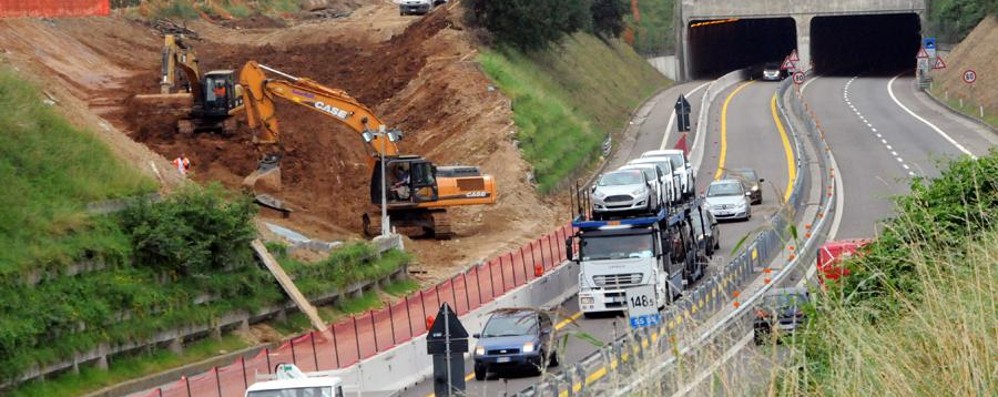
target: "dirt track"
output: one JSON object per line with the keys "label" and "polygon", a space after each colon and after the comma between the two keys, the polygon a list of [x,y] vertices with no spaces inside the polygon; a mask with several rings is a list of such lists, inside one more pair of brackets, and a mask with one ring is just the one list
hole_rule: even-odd
{"label": "dirt track", "polygon": [[[192,24],[204,40],[195,44],[205,70],[225,68],[237,69],[249,59],[347,91],[373,108],[389,123],[407,131],[406,139],[399,145],[404,152],[421,154],[438,164],[472,164],[495,176],[500,190],[498,206],[454,209],[456,239],[449,241],[413,241],[406,244],[433,279],[476,261],[483,260],[521,244],[567,220],[565,205],[541,200],[525,180],[528,169],[509,139],[513,126],[508,101],[497,91],[488,91],[489,83],[474,61],[476,51],[455,10],[440,8],[425,18],[399,17],[392,4],[380,2],[356,10],[351,17],[342,20],[302,23],[279,29],[236,30],[203,22]],[[8,51],[22,54],[25,65],[73,97],[86,101],[90,108],[66,110],[91,118],[95,112],[111,122],[118,152],[141,167],[145,148],[132,142],[137,140],[168,159],[185,151],[195,164],[196,180],[217,180],[233,188],[254,169],[257,158],[248,129],[233,137],[200,136],[178,140],[172,134],[172,120],[129,117],[130,95],[157,92],[160,37],[156,32],[120,18],[92,18],[49,23],[38,21],[0,22],[0,38]],[[278,110],[287,154],[283,163],[284,189],[280,197],[297,210],[289,220],[278,220],[265,213],[261,216],[324,239],[359,238],[361,212],[372,209],[367,199],[368,174],[362,140],[353,132],[316,113],[284,103]]]}

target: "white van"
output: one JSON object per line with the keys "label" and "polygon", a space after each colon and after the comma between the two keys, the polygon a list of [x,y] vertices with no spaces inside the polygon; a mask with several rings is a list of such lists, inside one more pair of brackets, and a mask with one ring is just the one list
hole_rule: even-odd
{"label": "white van", "polygon": [[276,380],[271,380],[255,383],[246,390],[245,397],[344,397],[342,380],[338,377],[326,376],[319,373],[305,374],[292,364],[278,364],[276,374]]}

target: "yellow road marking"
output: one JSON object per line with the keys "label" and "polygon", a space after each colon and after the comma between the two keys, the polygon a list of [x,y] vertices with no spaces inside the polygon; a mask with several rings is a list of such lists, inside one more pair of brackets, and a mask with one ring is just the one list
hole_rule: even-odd
{"label": "yellow road marking", "polygon": [[785,193],[784,202],[788,201],[792,193],[792,187],[796,177],[796,170],[794,166],[794,155],[785,129],[778,116],[776,104],[777,97],[775,92],[770,103],[772,117],[780,134],[782,143],[784,147],[788,170],[788,179]]}
{"label": "yellow road marking", "polygon": [[714,176],[714,180],[719,180],[722,176],[725,163],[727,147],[727,111],[732,98],[741,90],[745,87],[755,82],[754,80],[742,84],[728,95],[723,103],[721,117],[721,129],[720,150],[718,167]]}
{"label": "yellow road marking", "polygon": [[[573,321],[574,321],[581,317],[583,313],[578,312],[561,321],[555,325],[555,329],[559,330],[563,328]],[[474,372],[472,371],[467,374],[465,378],[466,382],[474,378]],[[429,397],[435,397],[435,393],[431,393],[426,396]]]}

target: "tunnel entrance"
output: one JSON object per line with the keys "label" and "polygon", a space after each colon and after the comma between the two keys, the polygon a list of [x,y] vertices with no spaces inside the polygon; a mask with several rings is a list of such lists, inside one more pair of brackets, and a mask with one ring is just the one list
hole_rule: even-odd
{"label": "tunnel entrance", "polygon": [[811,53],[816,73],[828,75],[892,75],[908,69],[914,69],[916,62],[915,58],[920,45],[921,21],[916,13],[905,14],[814,17],[811,24]]}
{"label": "tunnel entrance", "polygon": [[796,24],[792,18],[773,18],[771,19],[731,19],[700,21],[691,21],[688,28],[690,55],[690,76],[695,79],[718,77],[733,70],[751,66],[760,66],[767,62],[781,62],[796,46]]}

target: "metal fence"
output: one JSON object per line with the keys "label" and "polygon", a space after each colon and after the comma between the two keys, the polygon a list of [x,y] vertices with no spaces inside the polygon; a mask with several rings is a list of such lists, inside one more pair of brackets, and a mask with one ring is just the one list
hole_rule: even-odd
{"label": "metal fence", "polygon": [[[781,99],[789,94],[790,109],[785,108],[782,100],[777,101],[779,109],[789,123],[793,136],[797,173],[790,197],[778,213],[770,219],[769,227],[757,237],[716,275],[685,294],[683,298],[664,312],[662,325],[629,332],[574,365],[567,366],[559,373],[518,393],[518,396],[630,395],[643,393],[649,395],[671,395],[682,387],[680,380],[690,378],[682,375],[692,368],[705,368],[717,358],[701,347],[711,342],[713,347],[727,349],[752,327],[751,308],[767,289],[804,277],[808,264],[814,264],[818,246],[825,240],[831,223],[828,219],[833,207],[834,187],[828,156],[830,152],[822,130],[796,92],[790,92],[792,86],[789,79],[779,86],[778,93]],[[738,302],[734,313],[693,340],[688,337],[698,324],[732,301]],[[796,247],[788,226],[796,223],[800,210],[811,204],[819,205],[814,220],[798,233],[798,238],[803,240],[803,247]],[[747,299],[738,295],[744,283],[756,277],[756,270],[762,270],[766,278],[765,286]],[[802,138],[788,116],[788,111],[799,120],[815,144],[816,159],[811,157],[802,145]],[[774,274],[767,266],[781,253],[789,260],[789,264]],[[819,183],[821,200],[815,203],[806,203],[811,189],[810,183]],[[820,168],[821,180],[811,181],[808,169],[813,163]]]}
{"label": "metal fence", "polygon": [[275,349],[266,349],[253,358],[241,359],[227,366],[216,368],[196,376],[183,378],[170,385],[149,392],[144,396],[189,397],[215,396],[219,397],[242,396],[246,388],[256,380],[256,374],[270,374],[278,363],[294,363],[304,371],[322,371],[348,367],[376,354],[390,349],[425,333],[441,304],[446,302],[461,316],[533,280],[566,261],[564,241],[572,232],[571,225],[566,225],[515,250],[473,267],[432,287],[413,293],[399,301],[382,309],[350,317],[330,326],[325,332],[314,331],[289,340]]}

